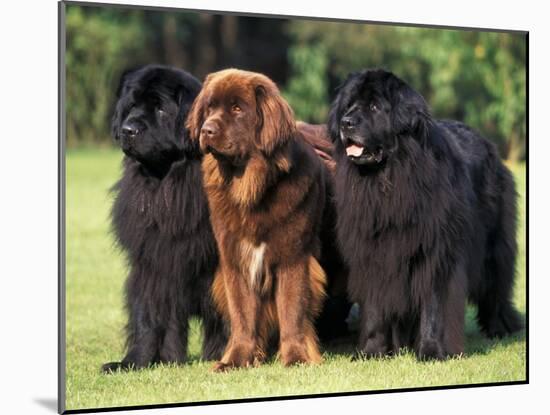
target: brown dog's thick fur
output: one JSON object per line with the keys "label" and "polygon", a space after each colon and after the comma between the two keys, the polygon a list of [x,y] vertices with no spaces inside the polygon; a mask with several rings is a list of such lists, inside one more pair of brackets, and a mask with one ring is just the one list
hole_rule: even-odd
{"label": "brown dog's thick fur", "polygon": [[202,165],[205,190],[208,198],[211,220],[220,253],[220,263],[212,289],[213,298],[221,313],[229,320],[231,329],[230,339],[221,361],[216,364],[215,370],[257,365],[265,359],[268,340],[274,333],[279,335],[279,355],[284,365],[321,362],[314,322],[320,311],[325,294],[326,276],[318,261],[320,256],[320,229],[325,207],[328,171],[297,129],[292,111],[273,82],[262,74],[230,69],[209,75],[191,110],[187,125],[193,138],[198,140],[205,155]]}
{"label": "brown dog's thick fur", "polygon": [[334,158],[334,148],[329,135],[328,134],[328,130],[325,124],[309,124],[299,120],[296,125],[298,130],[301,134],[306,142],[313,147],[315,151],[332,174],[334,174],[336,168],[336,164]]}

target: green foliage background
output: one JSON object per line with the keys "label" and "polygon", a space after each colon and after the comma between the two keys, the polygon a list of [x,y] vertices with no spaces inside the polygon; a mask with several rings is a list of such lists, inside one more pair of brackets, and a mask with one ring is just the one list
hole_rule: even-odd
{"label": "green foliage background", "polygon": [[[325,56],[309,60],[312,67],[327,68],[329,77],[344,79],[349,72],[367,67],[385,67],[403,78],[426,97],[431,106],[435,116],[459,119],[477,128],[496,141],[504,156],[514,159],[523,159],[525,155],[526,125],[526,41],[524,35],[516,34],[400,27],[379,26],[360,24],[301,21],[294,21],[288,26],[293,38],[300,46],[291,47],[291,51],[309,48],[324,52]],[[303,65],[291,52],[291,62],[296,69],[293,83],[309,84],[313,69],[309,72],[300,71]],[[292,100],[298,115],[308,118],[311,110],[299,100]],[[315,121],[322,121],[326,116],[321,116]]]}
{"label": "green foliage background", "polygon": [[110,145],[109,124],[118,79],[125,69],[148,63],[163,63],[182,67],[202,79],[208,72],[231,66],[260,71],[275,79],[301,120],[324,123],[336,87],[352,72],[369,67],[385,67],[407,81],[427,98],[436,117],[464,120],[497,143],[504,158],[516,160],[525,159],[526,149],[526,35],[521,33],[505,33],[405,27],[356,23],[258,18],[201,14],[189,12],[165,12],[69,5],[67,9],[66,69],[67,73],[67,126],[69,147]]}
{"label": "green foliage background", "polygon": [[82,7],[70,7],[68,12],[66,30],[68,45],[66,56],[67,97],[67,128],[69,145],[84,142],[98,144],[105,142],[108,134],[108,115],[112,108],[113,91],[116,86],[114,80],[131,60],[126,57],[141,53],[139,45],[144,43],[144,33],[140,30],[139,19],[135,15],[128,19],[118,19],[117,13],[107,9],[100,9],[95,13],[87,13]]}

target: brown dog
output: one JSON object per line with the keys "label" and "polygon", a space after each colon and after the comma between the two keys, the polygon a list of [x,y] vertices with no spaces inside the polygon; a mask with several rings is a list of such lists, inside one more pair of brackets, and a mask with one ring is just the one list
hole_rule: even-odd
{"label": "brown dog", "polygon": [[231,333],[229,342],[221,361],[216,364],[215,370],[256,365],[265,360],[268,338],[278,331],[280,358],[285,365],[303,362],[316,363],[321,361],[314,321],[322,306],[326,276],[318,261],[321,249],[319,235],[325,204],[327,171],[314,151],[298,132],[292,111],[273,82],[264,75],[231,69],[209,75],[191,110],[187,124],[192,138],[199,139],[201,148],[205,155],[202,165],[205,189],[207,194],[212,224],[220,253],[220,264],[212,288],[214,300],[221,313],[230,321]]}
{"label": "brown dog", "polygon": [[334,158],[334,148],[329,135],[328,134],[328,130],[325,124],[309,124],[299,120],[296,124],[298,130],[301,134],[306,142],[313,147],[315,151],[332,174],[334,174],[336,168],[336,164]]}

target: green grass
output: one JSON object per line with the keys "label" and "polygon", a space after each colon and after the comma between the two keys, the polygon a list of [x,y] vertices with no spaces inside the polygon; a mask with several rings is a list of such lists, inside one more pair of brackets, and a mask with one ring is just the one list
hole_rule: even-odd
{"label": "green grass", "polygon": [[[473,309],[468,309],[466,329],[467,340],[465,357],[443,362],[418,363],[410,353],[404,353],[396,358],[358,362],[350,361],[351,345],[334,346],[324,353],[325,362],[320,366],[284,368],[279,362],[273,360],[261,367],[218,374],[210,372],[211,363],[200,361],[200,330],[198,322],[193,322],[189,351],[190,363],[179,367],[160,365],[154,369],[131,373],[101,374],[99,369],[102,363],[122,358],[123,351],[125,315],[123,309],[123,286],[126,268],[122,254],[116,249],[109,231],[108,216],[112,198],[108,190],[119,176],[121,155],[113,150],[69,151],[67,158],[67,190],[66,195],[67,253],[66,306],[67,324],[66,407],[72,409],[183,402],[353,391],[524,380],[526,375],[526,345],[524,333],[499,341],[488,340],[481,336],[473,319]],[[513,170],[518,184],[520,224],[518,235],[520,250],[515,291],[515,303],[524,314],[526,305],[525,220],[525,165],[514,165]]]}

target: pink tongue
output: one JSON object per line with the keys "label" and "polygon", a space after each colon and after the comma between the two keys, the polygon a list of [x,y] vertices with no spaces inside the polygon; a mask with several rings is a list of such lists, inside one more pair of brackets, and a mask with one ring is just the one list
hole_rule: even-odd
{"label": "pink tongue", "polygon": [[361,156],[361,155],[363,151],[363,147],[357,146],[359,145],[352,144],[346,148],[346,152],[348,156],[358,157]]}

